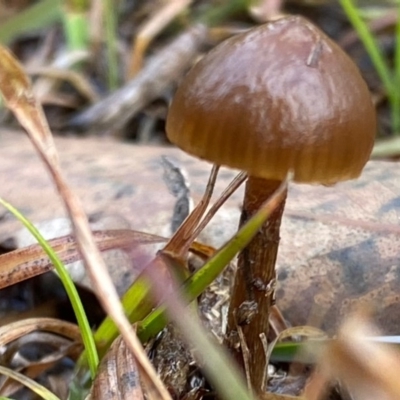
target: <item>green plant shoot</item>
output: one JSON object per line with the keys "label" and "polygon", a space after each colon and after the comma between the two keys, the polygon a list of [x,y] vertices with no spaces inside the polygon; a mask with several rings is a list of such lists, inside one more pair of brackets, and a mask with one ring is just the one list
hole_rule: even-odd
{"label": "green plant shoot", "polygon": [[95,377],[99,361],[94,339],[91,329],[80,298],[75,286],[62,262],[54,251],[34,225],[15,208],[0,197],[0,203],[24,225],[35,238],[53,263],[56,270],[71,302],[81,332],[82,338],[86,352],[92,379]]}

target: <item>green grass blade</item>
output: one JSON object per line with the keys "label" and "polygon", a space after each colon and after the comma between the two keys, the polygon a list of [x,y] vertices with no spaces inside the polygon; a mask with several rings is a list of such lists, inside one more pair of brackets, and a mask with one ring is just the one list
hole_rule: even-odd
{"label": "green grass blade", "polygon": [[[242,227],[235,237],[198,271],[185,282],[184,287],[188,300],[191,301],[198,297],[205,289],[222,271],[225,267],[235,256],[240,250],[244,248],[268,217],[274,208],[277,202],[282,200],[283,193],[281,189],[257,214]],[[165,320],[162,307],[156,310],[149,315],[153,306],[153,302],[150,296],[150,284],[146,278],[140,277],[130,288],[125,294],[122,299],[122,303],[131,323],[143,320],[138,329],[138,335],[144,340],[156,334],[165,324]],[[114,323],[107,317],[95,333],[95,340],[101,347],[100,354],[104,354],[102,348],[107,349],[118,335],[118,331]]]}
{"label": "green grass blade", "polygon": [[89,44],[89,33],[88,14],[91,6],[87,0],[64,0],[63,9],[63,18],[64,34],[66,41],[68,50],[72,51],[81,50],[88,50]]}
{"label": "green grass blade", "polygon": [[[315,355],[309,353],[306,349],[315,346],[325,346],[332,342],[335,339],[311,339],[309,340],[305,340],[301,342],[285,342],[277,343],[272,351],[270,360],[276,362],[284,362],[288,363],[295,362],[300,362],[308,364],[316,363]],[[368,337],[367,339],[377,343],[382,343],[393,346],[399,347],[400,343],[400,336],[377,336],[375,337]]]}
{"label": "green grass blade", "polygon": [[201,15],[197,17],[197,22],[204,24],[208,26],[217,26],[225,21],[230,17],[235,14],[240,14],[238,13],[243,12],[249,8],[251,4],[251,0],[233,0],[225,2],[220,2],[220,4],[213,4],[211,3]]}
{"label": "green grass blade", "polygon": [[[198,271],[194,275],[188,279],[184,285],[184,290],[187,295],[186,298],[190,301],[198,297],[205,289],[222,271],[225,267],[234,257],[248,243],[275,208],[278,203],[282,201],[286,192],[287,182],[285,182],[278,191],[260,210],[256,215],[243,226],[235,237],[226,245],[209,261]],[[155,311],[151,312],[154,305],[150,292],[150,284],[146,277],[140,276],[125,294],[122,299],[122,303],[127,316],[131,323],[142,321],[138,327],[138,336],[143,342],[157,333],[165,326],[166,322],[163,306],[157,308]],[[95,334],[95,340],[98,345],[100,357],[102,357],[118,334],[118,329],[108,316],[100,326]],[[77,364],[75,379],[73,384],[77,387],[85,386],[86,382],[86,377],[84,373],[86,365],[86,354],[83,354]]]}
{"label": "green grass blade", "polygon": [[[140,276],[134,283],[125,294],[121,300],[122,304],[130,322],[134,323],[141,320],[150,313],[154,305],[153,300],[150,295],[150,286],[148,280],[144,277]],[[94,335],[96,343],[100,346],[99,350],[101,357],[111,344],[114,339],[118,336],[118,329],[108,316],[97,330]]]}
{"label": "green grass blade", "polygon": [[[136,281],[130,287],[121,300],[123,307],[128,318],[131,323],[135,323],[142,320],[150,313],[154,306],[154,302],[150,292],[150,284],[146,276],[140,275]],[[118,334],[118,329],[108,316],[99,327],[95,334],[95,340],[98,345],[100,357],[102,357]],[[181,283],[188,277],[188,271],[183,271],[181,265],[175,269],[176,276]]]}
{"label": "green grass blade", "polygon": [[89,39],[88,26],[87,15],[82,12],[65,12],[64,17],[63,15],[64,33],[68,50],[72,51],[79,50],[87,50],[88,48]]}
{"label": "green grass blade", "polygon": [[61,0],[42,0],[27,8],[8,20],[2,23],[0,27],[0,43],[7,44],[20,35],[43,29],[52,24],[61,20],[62,16],[61,4]]}
{"label": "green grass blade", "polygon": [[78,293],[74,284],[60,259],[40,233],[27,218],[22,215],[18,210],[1,198],[0,199],[0,204],[2,205],[10,212],[25,226],[38,242],[51,260],[63,284],[69,298],[79,325],[83,341],[87,354],[89,367],[90,369],[92,378],[94,378],[97,371],[99,360],[93,335],[82,304]]}
{"label": "green grass blade", "polygon": [[400,130],[400,117],[399,113],[400,99],[399,100],[400,93],[399,86],[396,87],[396,81],[393,77],[389,67],[381,52],[379,47],[374,37],[369,30],[367,25],[360,16],[357,7],[354,5],[353,0],[339,0],[342,7],[352,25],[356,31],[369,55],[374,66],[383,84],[388,96],[390,102],[392,115],[392,123],[394,131],[398,133]]}
{"label": "green grass blade", "polygon": [[115,4],[112,0],[103,0],[104,18],[106,29],[106,43],[107,51],[108,73],[108,86],[110,90],[115,90],[118,86],[118,63],[117,40],[117,26]]}
{"label": "green grass blade", "polygon": [[[140,321],[148,315],[154,306],[153,300],[150,294],[150,285],[146,277],[140,276],[127,291],[121,300],[125,312],[130,322],[133,323]],[[103,358],[109,348],[119,333],[118,329],[114,322],[107,316],[94,334],[94,339],[97,345],[99,357]],[[88,384],[86,371],[88,363],[88,353],[84,351],[78,361],[75,370],[75,375],[73,381],[70,386],[75,391],[79,391]]]}
{"label": "green grass blade", "polygon": [[[243,225],[236,235],[224,246],[201,268],[192,275],[184,284],[183,289],[187,301],[192,301],[198,297],[218,276],[229,263],[230,263],[237,253],[241,251],[251,240],[271,214],[279,202],[283,201],[287,185],[285,182],[278,190],[250,220]],[[163,307],[159,307],[149,315],[139,324],[138,331],[138,337],[144,342],[161,330],[165,325],[166,321]]]}
{"label": "green grass blade", "polygon": [[79,12],[89,11],[90,5],[89,0],[64,0],[64,3],[67,8],[68,6],[68,9],[73,10]]}
{"label": "green grass blade", "polygon": [[357,9],[352,0],[339,0],[341,5],[349,20],[358,34],[368,53],[389,95],[393,94],[394,89],[392,86],[393,81],[391,75],[390,70],[383,56],[375,39],[369,30],[366,24],[360,16]]}

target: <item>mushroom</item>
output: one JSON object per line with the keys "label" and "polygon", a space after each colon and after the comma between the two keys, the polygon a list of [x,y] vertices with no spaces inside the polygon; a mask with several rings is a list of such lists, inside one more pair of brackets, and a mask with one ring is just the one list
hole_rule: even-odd
{"label": "mushroom", "polygon": [[[317,184],[330,184],[358,177],[367,161],[373,146],[376,128],[375,110],[367,87],[356,66],[340,48],[314,25],[302,17],[292,16],[280,19],[255,28],[224,41],[199,61],[189,72],[177,90],[169,110],[166,126],[168,139],[186,152],[214,163],[246,171],[249,176],[246,186],[241,221],[241,225],[254,214],[291,171],[295,182]],[[237,331],[241,330],[248,349],[248,371],[253,388],[258,392],[264,390],[267,362],[260,335],[267,335],[269,310],[274,300],[275,266],[279,241],[279,229],[284,207],[284,201],[248,246],[240,254],[230,305],[227,337],[232,348],[240,347]]]}

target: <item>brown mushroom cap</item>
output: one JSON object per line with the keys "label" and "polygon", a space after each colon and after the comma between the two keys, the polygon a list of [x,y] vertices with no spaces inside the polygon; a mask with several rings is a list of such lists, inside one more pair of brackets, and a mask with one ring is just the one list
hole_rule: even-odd
{"label": "brown mushroom cap", "polygon": [[214,49],[192,68],[179,87],[170,107],[166,127],[168,138],[174,143],[188,153],[215,163],[247,171],[251,175],[268,179],[284,179],[289,170],[294,170],[294,179],[299,182],[330,183],[358,177],[369,157],[373,145],[376,128],[375,110],[367,87],[356,66],[338,46],[316,27],[302,17],[287,17],[261,26],[226,40]]}

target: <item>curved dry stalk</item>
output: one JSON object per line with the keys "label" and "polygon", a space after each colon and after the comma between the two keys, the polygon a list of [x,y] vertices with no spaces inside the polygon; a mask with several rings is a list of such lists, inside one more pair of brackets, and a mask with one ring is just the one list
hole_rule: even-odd
{"label": "curved dry stalk", "polygon": [[33,97],[31,84],[22,67],[6,48],[0,46],[0,62],[2,66],[0,70],[0,89],[6,104],[24,128],[49,172],[70,216],[78,246],[99,301],[118,327],[128,346],[135,356],[140,368],[149,378],[157,389],[161,399],[171,400],[170,395],[160,380],[151,364],[126,316],[113,283],[93,237],[81,202],[69,187],[60,168],[57,151],[46,119],[43,110],[37,100]]}

